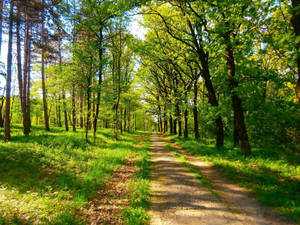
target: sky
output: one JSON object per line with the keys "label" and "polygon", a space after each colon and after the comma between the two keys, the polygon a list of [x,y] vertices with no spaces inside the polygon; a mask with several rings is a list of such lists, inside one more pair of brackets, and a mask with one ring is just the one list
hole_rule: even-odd
{"label": "sky", "polygon": [[[129,32],[134,35],[134,37],[144,40],[146,35],[147,31],[145,28],[140,25],[140,21],[143,19],[141,15],[133,15],[128,27]],[[16,62],[16,52],[15,41],[13,44],[14,51],[13,58],[13,68],[12,83],[12,94],[14,94],[18,91],[17,84],[17,76],[16,71],[17,73]],[[6,66],[7,58],[7,42],[8,38],[7,34],[3,34],[2,39],[2,46],[1,50],[0,61],[4,63]],[[6,83],[4,78],[0,76],[0,95],[2,95],[2,90]],[[38,73],[34,74],[33,73],[33,77],[38,77]]]}

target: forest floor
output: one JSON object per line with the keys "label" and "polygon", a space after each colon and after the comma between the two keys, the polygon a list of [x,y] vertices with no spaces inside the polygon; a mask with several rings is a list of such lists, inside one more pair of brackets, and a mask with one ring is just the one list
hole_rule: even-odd
{"label": "forest floor", "polygon": [[251,224],[268,225],[272,224],[276,225],[289,224],[293,224],[278,212],[276,212],[262,205],[257,201],[243,188],[227,179],[210,164],[201,160],[197,157],[190,154],[177,145],[173,144],[167,139],[161,139],[155,133],[152,137],[151,154],[151,179],[150,190],[152,196],[150,202],[150,224],[156,225],[179,224],[210,224],[214,225],[221,224]]}
{"label": "forest floor", "polygon": [[[67,132],[62,128],[51,128],[51,132],[45,132],[43,127],[33,127],[30,135],[26,137],[22,134],[22,128],[19,124],[12,127],[12,141],[8,143],[0,142],[0,225],[29,225],[40,224],[47,225],[120,224],[146,224],[148,220],[147,210],[149,194],[148,188],[150,135],[146,132],[139,132],[123,133],[116,141],[111,129],[98,129],[96,138],[90,137],[88,143],[84,139],[84,129],[78,129],[76,133],[72,132]],[[2,138],[0,133],[0,141]]]}

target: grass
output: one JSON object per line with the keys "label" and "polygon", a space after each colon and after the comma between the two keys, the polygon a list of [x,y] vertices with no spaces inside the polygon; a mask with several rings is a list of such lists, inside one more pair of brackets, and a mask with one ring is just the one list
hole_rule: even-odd
{"label": "grass", "polygon": [[[89,144],[84,141],[84,131],[80,129],[77,133],[67,132],[59,128],[52,128],[51,131],[46,133],[42,127],[33,127],[33,131],[31,135],[27,137],[23,136],[21,127],[15,125],[12,129],[12,141],[8,143],[1,142],[0,147],[0,225],[5,224],[50,224],[65,225],[84,224],[84,218],[80,218],[77,213],[81,207],[87,207],[96,192],[108,182],[112,173],[124,163],[126,158],[135,157],[142,162],[147,155],[147,144],[143,144],[144,140],[139,140],[136,138],[144,133],[136,133],[121,135],[118,141],[114,140],[112,131],[108,129],[101,129],[94,140],[91,136]],[[139,143],[141,143],[139,148],[135,147]]]}
{"label": "grass", "polygon": [[203,160],[210,162],[226,175],[230,179],[248,189],[261,203],[280,211],[288,218],[293,221],[300,223],[300,157],[296,155],[291,151],[275,149],[264,149],[252,148],[252,153],[251,157],[245,158],[244,156],[238,148],[233,148],[228,145],[223,148],[217,148],[212,144],[207,144],[192,139],[188,139],[172,136],[170,136],[171,141],[179,145],[184,149]]}
{"label": "grass", "polygon": [[139,153],[138,157],[137,164],[140,170],[130,182],[129,185],[130,200],[130,204],[128,208],[124,210],[122,214],[124,220],[126,224],[131,225],[137,225],[148,224],[149,217],[146,211],[149,207],[149,201],[150,195],[149,188],[150,166],[150,155],[149,151],[150,141],[149,138]]}

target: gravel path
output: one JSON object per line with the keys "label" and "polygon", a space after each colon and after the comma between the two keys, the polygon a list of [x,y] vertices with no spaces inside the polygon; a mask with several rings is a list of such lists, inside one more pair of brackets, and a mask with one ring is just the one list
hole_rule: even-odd
{"label": "gravel path", "polygon": [[172,153],[167,150],[163,141],[155,134],[152,136],[151,157],[152,164],[151,173],[151,183],[150,190],[152,194],[151,200],[151,206],[149,211],[150,219],[150,224],[156,225],[199,224],[203,225],[234,224],[244,225],[248,224],[271,225],[283,225],[292,224],[280,215],[262,206],[254,200],[247,196],[247,193],[240,187],[226,180],[209,165],[201,161],[195,157],[189,156],[188,160],[192,160],[191,164],[203,169],[205,176],[209,179],[216,179],[216,181],[212,182],[213,186],[217,185],[215,191],[221,196],[221,200],[212,194],[210,190],[203,186],[193,173],[188,170]]}

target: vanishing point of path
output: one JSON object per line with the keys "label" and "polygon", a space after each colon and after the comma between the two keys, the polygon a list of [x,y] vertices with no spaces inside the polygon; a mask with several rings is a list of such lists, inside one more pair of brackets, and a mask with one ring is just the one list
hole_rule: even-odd
{"label": "vanishing point of path", "polygon": [[151,200],[151,206],[149,212],[151,225],[198,225],[219,225],[235,224],[244,225],[248,224],[267,225],[284,225],[293,224],[285,219],[283,216],[261,205],[254,199],[248,196],[247,192],[242,188],[226,179],[211,166],[191,156],[187,156],[187,160],[200,171],[204,169],[203,175],[208,179],[215,179],[210,180],[215,192],[221,197],[217,197],[196,178],[195,174],[191,172],[166,147],[164,141],[154,133],[151,138],[152,142],[151,151],[151,159],[152,163],[151,170],[151,181],[150,190],[152,195]]}

